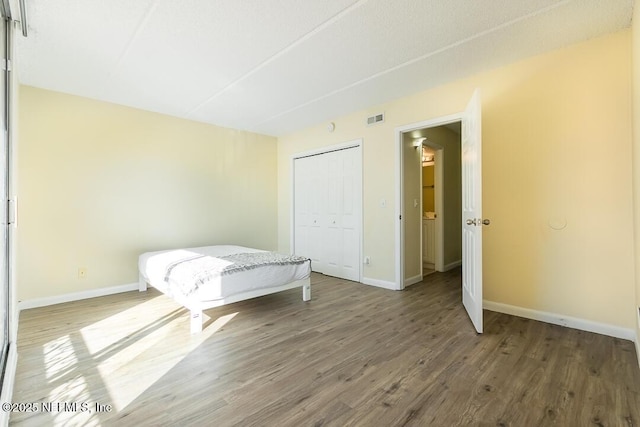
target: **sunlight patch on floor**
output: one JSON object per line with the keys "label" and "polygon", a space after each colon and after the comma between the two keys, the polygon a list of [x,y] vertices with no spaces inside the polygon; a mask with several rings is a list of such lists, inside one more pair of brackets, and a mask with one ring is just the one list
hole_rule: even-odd
{"label": "sunlight patch on floor", "polygon": [[64,335],[43,345],[43,354],[46,378],[50,383],[65,375],[68,371],[72,369],[77,365],[78,359],[77,357],[69,335]]}
{"label": "sunlight patch on floor", "polygon": [[[231,320],[237,313],[222,316],[206,327],[200,334],[189,335],[188,320],[188,315],[181,310],[182,315],[159,328],[156,328],[123,346],[115,342],[111,344],[114,350],[106,354],[103,360],[98,361],[97,368],[103,382],[111,397],[115,410],[120,411],[140,396],[150,387],[159,380],[201,344]],[[167,352],[162,344],[166,336],[172,332],[183,335],[171,352]],[[87,336],[85,340],[90,341],[92,336]],[[132,366],[138,367],[133,370]]]}
{"label": "sunlight patch on floor", "polygon": [[105,318],[80,329],[88,351],[93,355],[106,350],[115,343],[119,342],[126,339],[134,334],[139,332],[142,327],[152,322],[158,322],[168,315],[175,311],[176,307],[171,306],[165,310],[159,311],[156,298],[163,298],[163,296],[157,296],[146,301],[135,305],[127,309]]}
{"label": "sunlight patch on floor", "polygon": [[92,418],[92,405],[90,392],[87,382],[83,376],[78,376],[61,384],[50,392],[48,396],[48,402],[52,402],[58,406],[53,406],[50,414],[53,419],[53,425],[100,426],[99,420]]}

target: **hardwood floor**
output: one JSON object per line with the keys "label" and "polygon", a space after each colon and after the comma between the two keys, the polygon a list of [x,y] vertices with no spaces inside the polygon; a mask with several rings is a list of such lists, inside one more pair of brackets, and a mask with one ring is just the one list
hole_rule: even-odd
{"label": "hardwood floor", "polygon": [[[634,426],[640,424],[640,373],[632,342],[492,312],[485,311],[485,334],[477,336],[461,305],[460,271],[430,274],[423,282],[399,293],[315,274],[312,278],[312,300],[305,304],[298,289],[205,311],[211,317],[201,334],[190,336],[187,312],[156,291],[133,292],[21,312],[18,346],[19,360],[13,402],[63,402],[61,406],[34,413],[12,413],[11,425],[254,426],[548,426]],[[111,405],[111,410],[96,411],[96,404]]]}

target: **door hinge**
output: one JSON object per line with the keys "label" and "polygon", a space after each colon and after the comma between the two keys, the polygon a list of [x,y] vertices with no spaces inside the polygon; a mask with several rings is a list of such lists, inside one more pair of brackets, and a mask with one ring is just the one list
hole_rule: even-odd
{"label": "door hinge", "polygon": [[15,199],[7,199],[7,225],[10,225],[17,226],[17,200]]}
{"label": "door hinge", "polygon": [[12,71],[12,65],[11,60],[7,59],[3,59],[2,62],[2,69],[5,71]]}
{"label": "door hinge", "polygon": [[400,215],[399,218],[399,220],[402,220],[402,215]]}

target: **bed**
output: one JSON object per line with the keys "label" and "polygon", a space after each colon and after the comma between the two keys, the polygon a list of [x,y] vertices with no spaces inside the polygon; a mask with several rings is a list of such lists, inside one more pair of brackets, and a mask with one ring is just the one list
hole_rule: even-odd
{"label": "bed", "polygon": [[302,286],[304,302],[311,299],[310,274],[311,270],[310,259],[293,255],[287,255],[239,246],[220,245],[143,253],[139,258],[139,291],[146,291],[148,284],[169,296],[189,310],[191,319],[190,324],[191,333],[197,333],[202,330],[203,318],[202,314],[203,310]]}

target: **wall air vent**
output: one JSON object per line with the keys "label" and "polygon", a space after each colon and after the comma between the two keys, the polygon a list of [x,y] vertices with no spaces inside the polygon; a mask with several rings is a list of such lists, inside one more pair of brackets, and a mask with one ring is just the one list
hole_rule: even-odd
{"label": "wall air vent", "polygon": [[379,123],[384,122],[384,113],[381,113],[374,115],[367,118],[367,125],[373,125]]}

